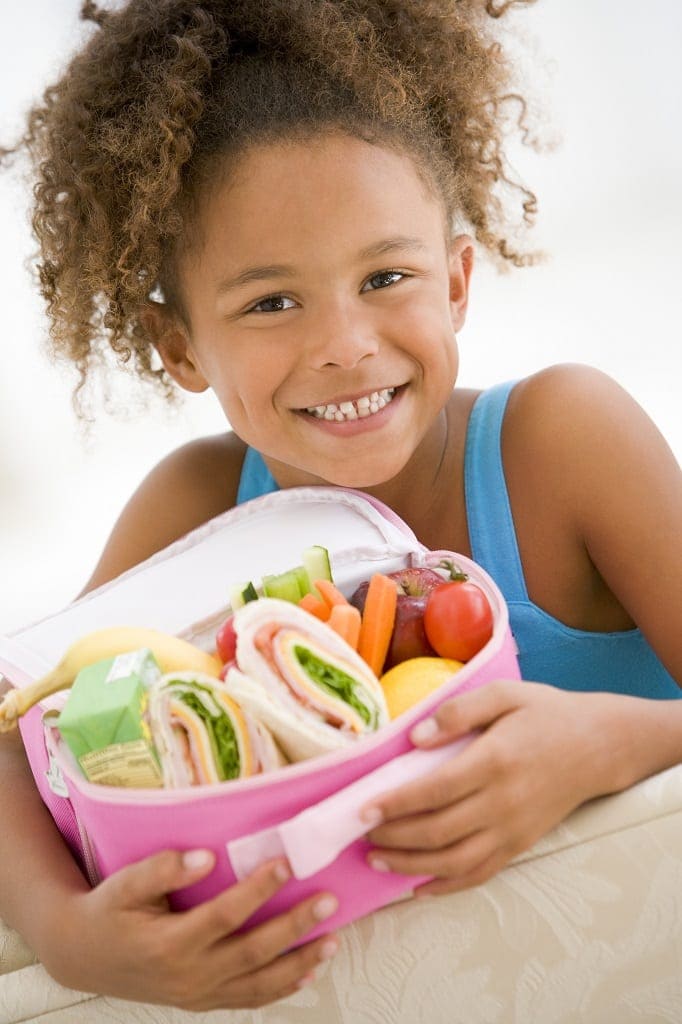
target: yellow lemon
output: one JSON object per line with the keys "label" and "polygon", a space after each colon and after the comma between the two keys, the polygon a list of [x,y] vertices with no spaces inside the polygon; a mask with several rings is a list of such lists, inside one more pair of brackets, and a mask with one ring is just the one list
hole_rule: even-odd
{"label": "yellow lemon", "polygon": [[452,659],[425,656],[406,660],[393,667],[381,676],[380,681],[383,689],[391,720],[401,714],[429,695],[438,688],[456,672],[463,667],[463,663]]}

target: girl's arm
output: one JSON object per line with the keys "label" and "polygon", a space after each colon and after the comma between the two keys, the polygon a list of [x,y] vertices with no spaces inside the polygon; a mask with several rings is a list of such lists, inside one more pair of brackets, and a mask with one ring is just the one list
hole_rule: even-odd
{"label": "girl's arm", "polygon": [[198,881],[213,868],[213,856],[194,850],[194,860],[172,850],[160,853],[116,873],[91,890],[61,838],[34,785],[18,734],[5,734],[0,743],[0,800],[7,826],[0,829],[0,907],[3,919],[21,934],[56,980],[75,989],[194,1010],[261,1006],[294,992],[322,959],[334,954],[335,939],[328,935],[283,956],[286,950],[335,909],[330,893],[326,903],[316,896],[241,936],[234,931],[281,888],[289,874],[284,860],[262,865],[252,876],[198,907],[179,913],[170,912],[166,896],[172,891]]}
{"label": "girl's arm", "polygon": [[[233,933],[286,882],[288,868],[283,861],[263,865],[249,878],[198,907],[179,913],[170,912],[166,894],[195,882],[210,872],[214,859],[197,850],[195,861],[169,850],[118,871],[92,890],[74,861],[36,789],[18,731],[0,736],[0,803],[6,825],[0,831],[0,916],[23,936],[55,980],[76,989],[195,1010],[260,1006],[288,995],[310,978],[315,965],[335,952],[336,940],[330,934],[286,954],[286,950],[336,909],[331,894],[319,894],[241,936]],[[124,509],[86,591],[93,589],[227,507],[238,468],[224,459],[226,439],[215,438],[185,446],[153,470]]]}
{"label": "girl's arm", "polygon": [[245,450],[243,442],[231,433],[196,439],[173,451],[151,470],[127,502],[113,528],[98,562],[82,593],[86,593],[116,577],[235,504],[240,472]]}
{"label": "girl's arm", "polygon": [[[575,560],[586,557],[617,602],[641,631],[673,677],[682,687],[682,644],[679,639],[682,612],[682,471],[670,448],[650,418],[628,393],[604,374],[584,366],[557,366],[524,382],[522,397],[510,427],[514,428],[508,449],[516,465],[532,460],[538,500],[543,489],[564,534],[575,537]],[[512,489],[517,476],[512,465],[509,479],[512,508],[520,502],[522,495]],[[525,564],[534,533],[525,529],[526,545],[521,554]],[[552,564],[548,558],[547,577],[551,580]]]}
{"label": "girl's arm", "polygon": [[[447,701],[413,739],[420,746],[438,745],[478,728],[482,733],[463,753],[429,777],[394,791],[367,809],[368,819],[385,821],[369,835],[378,848],[369,853],[370,862],[403,873],[436,875],[422,892],[452,891],[485,881],[586,800],[623,789],[648,776],[682,761],[682,700],[656,701],[612,694],[565,692],[544,684],[500,682]],[[668,446],[639,405],[604,375],[582,367],[561,367],[533,378],[514,412],[519,458],[533,459],[535,472],[554,500],[544,505],[562,509],[564,531],[576,536],[575,562],[586,552],[628,618],[640,628],[672,675],[682,686],[682,530],[682,474]],[[556,525],[544,523],[539,537],[551,536]]]}

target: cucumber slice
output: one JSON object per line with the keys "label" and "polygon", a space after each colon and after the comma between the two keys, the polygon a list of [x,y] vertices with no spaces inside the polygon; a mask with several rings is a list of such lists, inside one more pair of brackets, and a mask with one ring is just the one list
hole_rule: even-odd
{"label": "cucumber slice", "polygon": [[298,583],[301,597],[302,597],[311,592],[311,582],[308,573],[302,565],[293,569],[292,571],[296,576]]}
{"label": "cucumber slice", "polygon": [[242,582],[234,585],[229,588],[229,598],[231,607],[233,612],[244,605],[245,601],[243,595],[246,584]]}
{"label": "cucumber slice", "polygon": [[233,612],[240,608],[246,603],[258,598],[258,594],[253,583],[249,582],[243,582],[233,585],[229,590],[229,594],[230,604]]}
{"label": "cucumber slice", "polygon": [[297,604],[302,596],[296,570],[290,570],[281,574],[264,576],[262,581],[264,594],[269,597],[277,598]]}
{"label": "cucumber slice", "polygon": [[318,597],[322,596],[316,590],[313,585],[315,580],[323,579],[333,582],[330,560],[328,550],[324,547],[320,545],[314,545],[304,550],[302,554],[303,565],[307,574],[309,582],[309,589]]}

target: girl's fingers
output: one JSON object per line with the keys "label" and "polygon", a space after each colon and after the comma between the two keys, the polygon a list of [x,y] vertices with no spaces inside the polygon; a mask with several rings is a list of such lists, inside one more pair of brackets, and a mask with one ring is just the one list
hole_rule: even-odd
{"label": "girl's fingers", "polygon": [[175,916],[176,926],[181,941],[193,942],[204,948],[230,936],[242,926],[258,909],[278,892],[290,877],[290,869],[283,858],[259,866],[250,876],[226,889],[217,896]]}
{"label": "girl's fingers", "polygon": [[200,949],[216,945],[216,953],[223,963],[223,970],[233,976],[254,971],[268,963],[299,940],[321,922],[332,916],[338,908],[338,901],[332,893],[319,893],[300,902],[285,912],[241,934],[234,934],[251,916],[279,890],[284,883],[277,873],[277,866],[285,862],[274,862],[262,866],[246,879],[226,890],[218,896],[184,913],[178,927],[183,942],[195,942]]}
{"label": "girl's fingers", "polygon": [[511,858],[505,852],[498,849],[488,858],[477,865],[467,874],[452,878],[436,878],[418,887],[413,894],[418,898],[430,895],[439,895],[461,891],[474,886],[482,885],[499,872],[508,862]]}
{"label": "girl's fingers", "polygon": [[221,945],[220,956],[233,975],[253,972],[265,966],[290,948],[323,921],[332,916],[338,908],[338,901],[332,893],[321,893],[304,900],[287,911],[255,927],[243,935],[237,935]]}
{"label": "girl's fingers", "polygon": [[427,851],[402,851],[383,849],[372,850],[366,861],[377,871],[389,871],[409,875],[433,875],[441,878],[460,879],[469,875],[496,852],[498,845],[496,838],[491,830],[485,829],[469,836],[453,846],[443,850]]}
{"label": "girl's fingers", "polygon": [[[382,795],[361,809],[360,816],[371,824],[394,820],[407,815],[441,808],[456,800],[460,800],[481,788],[494,775],[495,763],[488,759],[484,733],[445,765],[419,780]],[[423,748],[437,746],[472,732],[489,727],[493,722],[520,707],[521,690],[538,684],[499,681],[487,684],[479,689],[448,700],[439,707],[432,718],[423,720],[410,734],[413,740],[420,735],[417,730],[432,723],[435,731],[427,729],[428,735],[418,741]],[[375,835],[373,831],[369,837],[373,842]]]}
{"label": "girl's fingers", "polygon": [[380,842],[380,825],[411,815],[440,810],[479,791],[493,776],[494,764],[487,754],[487,745],[485,737],[479,737],[462,751],[456,754],[445,764],[426,775],[378,797],[360,812],[371,823],[377,823],[367,837],[371,842]]}
{"label": "girl's fingers", "polygon": [[373,843],[384,848],[411,850],[437,850],[450,846],[489,825],[490,812],[486,810],[488,802],[484,791],[479,791],[456,803],[446,806],[441,810],[422,814],[392,821],[372,831],[370,838]]}
{"label": "girl's fingers", "polygon": [[101,883],[101,890],[106,889],[110,899],[120,909],[134,909],[158,905],[171,892],[197,882],[214,868],[215,855],[209,850],[195,850],[184,853],[172,850],[165,850],[121,869]]}
{"label": "girl's fingers", "polygon": [[230,999],[234,999],[234,1006],[255,1007],[264,1005],[292,994],[307,983],[314,980],[315,970],[320,964],[332,958],[339,949],[339,940],[334,934],[328,934],[289,953],[280,957],[256,971],[239,977],[226,986]]}
{"label": "girl's fingers", "polygon": [[525,687],[532,684],[521,684],[517,681],[493,681],[472,691],[451,698],[439,706],[430,718],[425,719],[412,730],[410,737],[416,745],[424,747],[434,747],[464,735],[476,729],[484,729],[502,715],[518,707],[522,695],[521,686]]}

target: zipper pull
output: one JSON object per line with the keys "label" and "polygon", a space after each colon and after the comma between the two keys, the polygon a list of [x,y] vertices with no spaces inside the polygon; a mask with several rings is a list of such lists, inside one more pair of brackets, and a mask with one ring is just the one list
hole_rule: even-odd
{"label": "zipper pull", "polygon": [[48,752],[49,762],[48,770],[45,773],[48,784],[53,793],[64,798],[68,798],[69,793],[60,768],[52,754]]}

